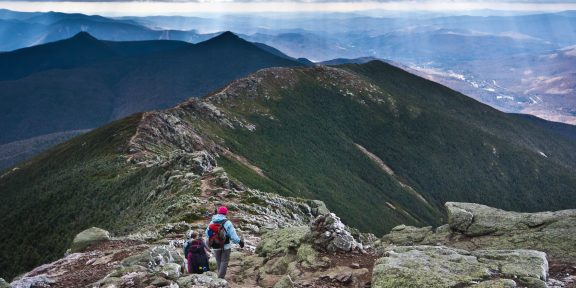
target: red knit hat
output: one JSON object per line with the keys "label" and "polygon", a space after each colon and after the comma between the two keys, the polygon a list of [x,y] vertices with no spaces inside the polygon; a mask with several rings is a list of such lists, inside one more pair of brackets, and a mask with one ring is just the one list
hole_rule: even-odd
{"label": "red knit hat", "polygon": [[227,215],[228,211],[228,208],[224,206],[220,206],[217,210],[217,212],[218,214]]}

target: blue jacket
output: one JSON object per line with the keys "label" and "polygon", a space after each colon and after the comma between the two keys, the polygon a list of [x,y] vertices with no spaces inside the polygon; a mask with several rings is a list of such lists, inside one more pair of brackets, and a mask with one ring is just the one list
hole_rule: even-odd
{"label": "blue jacket", "polygon": [[[241,240],[237,234],[233,225],[231,221],[226,221],[224,225],[224,227],[227,233],[227,236],[233,243],[238,244]],[[210,224],[217,222],[221,222],[225,220],[226,220],[226,216],[221,214],[217,214],[212,217]],[[227,250],[231,249],[231,244],[229,243],[230,244],[225,244],[224,249]],[[204,235],[208,235],[209,228],[207,227]],[[208,237],[207,236],[206,241],[208,241]]]}

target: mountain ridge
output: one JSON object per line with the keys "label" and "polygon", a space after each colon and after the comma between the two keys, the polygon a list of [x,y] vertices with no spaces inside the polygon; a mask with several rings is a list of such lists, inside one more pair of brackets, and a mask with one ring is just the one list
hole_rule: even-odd
{"label": "mountain ridge", "polygon": [[[381,235],[400,223],[419,226],[438,225],[446,221],[443,205],[446,200],[476,202],[522,211],[569,208],[574,201],[575,174],[574,143],[521,118],[505,114],[442,86],[381,62],[369,62],[359,65],[276,68],[267,68],[235,81],[201,99],[190,99],[171,109],[141,113],[117,121],[62,144],[0,176],[0,192],[5,199],[0,208],[8,213],[0,222],[10,233],[0,234],[2,243],[10,243],[0,254],[6,259],[15,259],[11,267],[1,267],[3,273],[13,274],[61,255],[74,234],[83,229],[96,225],[116,233],[129,233],[142,225],[196,218],[185,206],[198,196],[222,198],[239,188],[233,183],[286,196],[324,200],[329,209],[338,213],[346,224]],[[216,166],[222,167],[230,181],[224,190],[214,189],[208,194],[202,194],[208,183],[188,174]],[[40,258],[34,245],[28,245],[24,255],[15,245],[32,238],[51,246]],[[50,222],[32,220],[35,214],[44,215]]]}

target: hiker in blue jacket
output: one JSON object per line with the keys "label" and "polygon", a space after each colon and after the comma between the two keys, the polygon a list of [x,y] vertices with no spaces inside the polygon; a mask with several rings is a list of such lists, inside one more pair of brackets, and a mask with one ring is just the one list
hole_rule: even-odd
{"label": "hiker in blue jacket", "polygon": [[228,211],[227,207],[222,206],[217,209],[217,214],[212,217],[211,221],[206,230],[208,245],[213,250],[217,265],[218,277],[224,279],[226,273],[231,251],[231,246],[230,241],[236,244],[239,244],[242,249],[244,246],[244,242],[236,233],[233,223],[226,218]]}

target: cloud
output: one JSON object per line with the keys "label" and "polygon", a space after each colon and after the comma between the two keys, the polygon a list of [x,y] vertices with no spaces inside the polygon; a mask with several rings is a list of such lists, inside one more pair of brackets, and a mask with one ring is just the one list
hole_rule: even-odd
{"label": "cloud", "polygon": [[385,0],[279,0],[272,1],[254,0],[176,0],[132,1],[102,0],[97,1],[85,0],[46,1],[42,0],[28,1],[0,1],[0,7],[12,10],[29,12],[36,11],[42,12],[55,11],[70,13],[98,14],[108,16],[122,16],[175,15],[202,15],[202,13],[227,14],[233,13],[304,12],[343,12],[376,11],[380,10],[405,12],[424,11],[445,12],[454,11],[489,10],[512,11],[526,11],[553,12],[569,10],[576,10],[576,0],[566,0],[562,2],[552,2],[541,0],[507,0],[503,1],[463,0],[397,0],[393,1]]}

